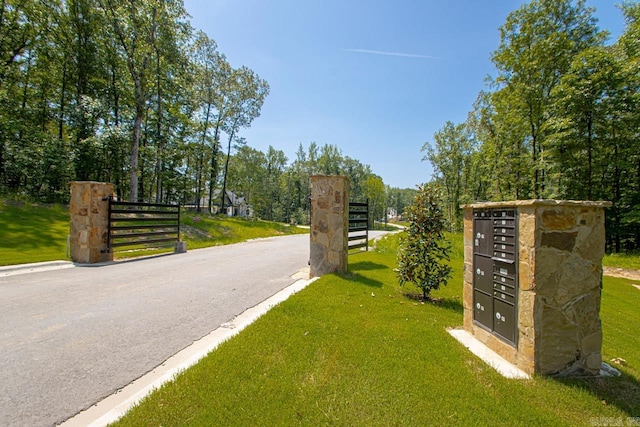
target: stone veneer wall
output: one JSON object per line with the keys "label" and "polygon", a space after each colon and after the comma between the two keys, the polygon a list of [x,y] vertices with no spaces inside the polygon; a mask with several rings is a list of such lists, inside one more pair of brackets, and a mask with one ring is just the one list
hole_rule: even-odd
{"label": "stone veneer wall", "polygon": [[[463,296],[464,316],[464,328],[489,347],[527,373],[564,376],[577,375],[598,375],[601,365],[602,330],[599,317],[602,277],[602,260],[605,244],[604,211],[612,203],[542,200],[481,203],[464,206],[464,243],[465,255]],[[518,291],[517,348],[510,345],[473,323],[473,209],[517,207],[518,243]]]}
{"label": "stone veneer wall", "polygon": [[73,262],[82,263],[93,263],[113,261],[113,253],[106,253],[108,234],[108,202],[106,198],[113,195],[114,189],[113,184],[87,181],[77,181],[71,183],[70,211],[70,253]]}
{"label": "stone veneer wall", "polygon": [[311,216],[310,239],[310,277],[318,277],[328,273],[348,271],[348,213],[350,180],[344,176],[311,176]]}

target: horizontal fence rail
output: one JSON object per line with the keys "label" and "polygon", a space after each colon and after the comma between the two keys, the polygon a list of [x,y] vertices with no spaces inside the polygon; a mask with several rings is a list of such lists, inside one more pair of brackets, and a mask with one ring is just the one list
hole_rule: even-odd
{"label": "horizontal fence rail", "polygon": [[368,251],[369,210],[368,205],[368,198],[366,202],[349,202],[349,221],[348,244],[348,250],[352,250],[364,248]]}
{"label": "horizontal fence rail", "polygon": [[127,250],[142,249],[153,249],[171,246],[180,241],[180,205],[114,201],[110,196],[109,201],[108,234],[108,252],[113,252],[115,248],[130,248]]}

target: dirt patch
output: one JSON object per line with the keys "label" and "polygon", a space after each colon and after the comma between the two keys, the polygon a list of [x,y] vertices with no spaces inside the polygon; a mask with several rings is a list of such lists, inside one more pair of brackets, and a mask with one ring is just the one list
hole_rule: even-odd
{"label": "dirt patch", "polygon": [[211,237],[209,233],[198,228],[186,225],[182,225],[181,227],[181,231],[186,237],[190,238],[203,239],[207,239]]}
{"label": "dirt patch", "polygon": [[603,266],[603,274],[608,276],[640,281],[640,270],[622,269],[624,268],[609,267]]}

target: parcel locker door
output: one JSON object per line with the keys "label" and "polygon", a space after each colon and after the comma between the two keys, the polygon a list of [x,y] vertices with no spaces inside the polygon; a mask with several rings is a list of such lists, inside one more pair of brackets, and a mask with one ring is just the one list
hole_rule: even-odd
{"label": "parcel locker door", "polygon": [[493,297],[478,291],[474,291],[474,320],[488,329],[491,330],[493,329]]}
{"label": "parcel locker door", "polygon": [[480,255],[474,255],[474,290],[479,290],[487,294],[492,294],[493,290],[493,286],[492,282],[493,276],[493,262],[491,258]]}
{"label": "parcel locker door", "polygon": [[515,344],[516,334],[516,325],[517,323],[515,307],[505,302],[498,299],[494,299],[493,304],[493,328],[495,332],[509,341]]}
{"label": "parcel locker door", "polygon": [[493,250],[493,221],[490,210],[476,210],[474,213],[474,253],[483,255],[492,256]]}

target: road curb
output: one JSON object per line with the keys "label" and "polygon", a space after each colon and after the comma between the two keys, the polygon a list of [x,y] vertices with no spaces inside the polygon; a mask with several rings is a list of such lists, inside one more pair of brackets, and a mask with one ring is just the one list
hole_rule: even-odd
{"label": "road curb", "polygon": [[22,274],[63,269],[77,266],[73,262],[67,261],[48,261],[50,262],[45,262],[25,264],[4,266],[0,267],[0,277],[4,277]]}
{"label": "road curb", "polygon": [[62,423],[59,427],[78,427],[82,426],[101,427],[113,423],[119,419],[144,398],[183,371],[194,365],[221,344],[236,335],[272,308],[306,287],[318,278],[298,280],[257,305],[246,310],[179,352],[172,356],[156,368],[94,405]]}

